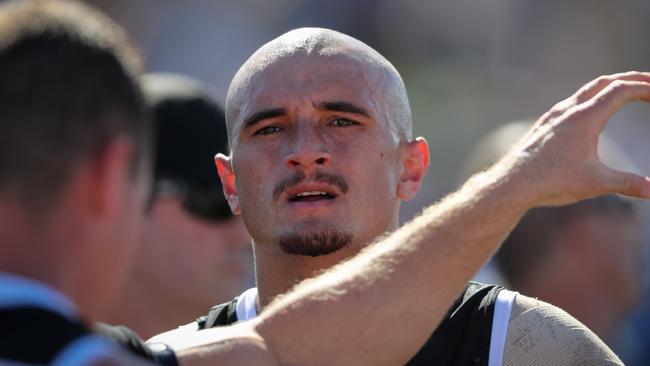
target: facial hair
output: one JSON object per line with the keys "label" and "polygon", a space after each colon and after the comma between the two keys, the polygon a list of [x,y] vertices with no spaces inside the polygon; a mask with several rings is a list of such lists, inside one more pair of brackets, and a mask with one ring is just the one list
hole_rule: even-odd
{"label": "facial hair", "polygon": [[321,232],[295,233],[282,235],[279,239],[279,244],[282,250],[287,254],[313,257],[322,256],[336,252],[349,244],[352,240],[352,234],[332,230],[331,231]]}

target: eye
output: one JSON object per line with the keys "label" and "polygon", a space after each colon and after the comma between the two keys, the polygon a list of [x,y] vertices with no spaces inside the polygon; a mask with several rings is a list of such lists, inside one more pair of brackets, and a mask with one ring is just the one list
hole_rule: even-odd
{"label": "eye", "polygon": [[274,125],[271,125],[264,127],[256,131],[255,131],[254,135],[270,135],[278,132],[282,129],[278,126]]}
{"label": "eye", "polygon": [[358,123],[344,118],[337,118],[330,122],[330,125],[340,127],[347,127],[351,126],[358,125]]}

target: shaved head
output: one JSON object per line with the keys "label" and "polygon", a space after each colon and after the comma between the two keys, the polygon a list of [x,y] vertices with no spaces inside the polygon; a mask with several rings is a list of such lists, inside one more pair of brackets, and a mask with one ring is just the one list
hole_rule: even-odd
{"label": "shaved head", "polygon": [[[227,95],[226,112],[229,138],[232,143],[238,134],[241,125],[236,122],[246,118],[246,100],[255,97],[255,82],[258,75],[269,72],[278,65],[289,63],[296,69],[315,62],[324,62],[339,63],[346,67],[361,67],[364,71],[365,84],[358,87],[368,87],[372,92],[374,101],[381,113],[377,118],[384,118],[399,140],[410,140],[412,136],[411,112],[405,87],[402,78],[392,64],[376,51],[361,41],[333,30],[318,28],[300,28],[286,33],[269,42],[256,51],[241,67],[231,82]],[[312,83],[323,83],[332,82],[321,76],[308,81]],[[283,77],[280,73],[277,77]]]}

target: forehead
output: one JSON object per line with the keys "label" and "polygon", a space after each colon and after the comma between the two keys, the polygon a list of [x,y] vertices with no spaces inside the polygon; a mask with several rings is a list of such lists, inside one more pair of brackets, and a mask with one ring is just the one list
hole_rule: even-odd
{"label": "forehead", "polygon": [[331,55],[309,55],[303,54],[287,56],[265,67],[251,76],[246,89],[241,96],[234,128],[247,116],[261,109],[272,108],[287,108],[290,112],[294,108],[307,107],[323,101],[344,101],[365,109],[375,118],[379,118],[384,109],[383,88],[384,71],[363,58],[340,53]]}

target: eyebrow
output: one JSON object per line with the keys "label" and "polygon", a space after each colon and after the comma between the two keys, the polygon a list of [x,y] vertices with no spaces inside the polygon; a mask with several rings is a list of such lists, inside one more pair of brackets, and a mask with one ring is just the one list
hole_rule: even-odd
{"label": "eyebrow", "polygon": [[268,108],[270,109],[265,109],[255,113],[245,119],[243,123],[243,129],[253,126],[263,120],[278,117],[287,115],[287,110],[283,108]]}
{"label": "eyebrow", "polygon": [[370,114],[363,108],[355,105],[349,102],[343,101],[326,101],[314,105],[315,108],[320,110],[342,112],[355,114],[370,118]]}

